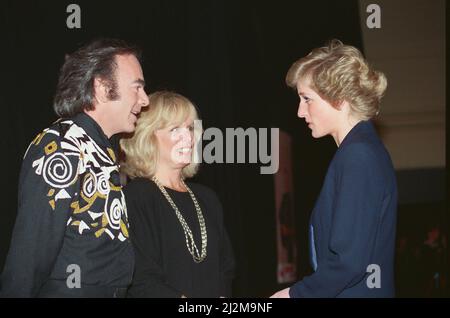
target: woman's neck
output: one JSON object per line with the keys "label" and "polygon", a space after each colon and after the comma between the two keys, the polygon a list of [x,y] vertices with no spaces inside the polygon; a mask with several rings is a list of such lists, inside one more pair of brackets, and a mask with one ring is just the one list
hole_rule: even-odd
{"label": "woman's neck", "polygon": [[173,169],[162,167],[158,167],[157,171],[155,174],[156,179],[164,186],[171,189],[178,191],[183,192],[187,191],[182,181],[181,170],[182,169]]}
{"label": "woman's neck", "polygon": [[338,147],[340,146],[342,142],[350,131],[362,120],[351,116],[347,117],[349,118],[344,119],[339,127],[336,132],[332,135]]}

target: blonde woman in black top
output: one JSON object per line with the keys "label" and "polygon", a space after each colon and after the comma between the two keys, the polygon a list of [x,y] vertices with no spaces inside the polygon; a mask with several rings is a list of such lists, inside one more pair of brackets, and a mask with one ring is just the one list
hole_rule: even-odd
{"label": "blonde woman in black top", "polygon": [[149,95],[149,107],[138,119],[135,133],[132,137],[121,140],[121,146],[125,155],[125,160],[122,165],[124,172],[133,179],[124,189],[130,221],[130,236],[136,253],[136,267],[132,285],[128,292],[129,297],[227,297],[231,295],[231,283],[233,275],[234,261],[232,250],[223,221],[222,205],[214,191],[202,185],[184,181],[197,173],[198,166],[192,159],[195,147],[194,134],[194,122],[198,117],[195,107],[187,98],[173,92],[157,92]]}

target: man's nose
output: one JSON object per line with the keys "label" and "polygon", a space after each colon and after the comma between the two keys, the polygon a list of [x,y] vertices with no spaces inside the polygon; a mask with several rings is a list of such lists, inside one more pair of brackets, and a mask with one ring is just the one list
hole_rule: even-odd
{"label": "man's nose", "polygon": [[144,90],[142,90],[140,96],[140,98],[139,103],[141,107],[147,107],[149,104],[149,100],[148,96]]}

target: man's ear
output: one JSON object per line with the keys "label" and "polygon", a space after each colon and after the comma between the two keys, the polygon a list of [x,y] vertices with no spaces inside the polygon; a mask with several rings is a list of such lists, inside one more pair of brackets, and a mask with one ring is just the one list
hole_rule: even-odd
{"label": "man's ear", "polygon": [[109,97],[109,89],[108,85],[106,85],[105,81],[99,78],[95,78],[94,81],[94,97],[98,104],[99,103],[105,103],[109,100],[108,95]]}

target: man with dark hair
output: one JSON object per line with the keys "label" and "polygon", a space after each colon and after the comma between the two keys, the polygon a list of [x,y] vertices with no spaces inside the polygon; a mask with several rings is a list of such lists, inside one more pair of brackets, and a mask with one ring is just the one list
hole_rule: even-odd
{"label": "man with dark hair", "polygon": [[97,40],[68,56],[60,72],[54,103],[54,111],[62,118],[36,136],[25,153],[19,180],[18,211],[9,251],[1,279],[0,296],[7,297],[123,297],[132,278],[134,263],[134,254],[128,238],[128,221],[126,205],[121,185],[116,150],[110,138],[115,134],[134,131],[138,114],[148,103],[148,98],[144,90],[144,80],[137,50],[118,40]]}

